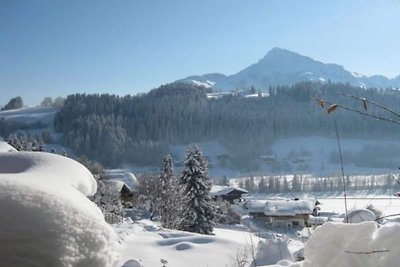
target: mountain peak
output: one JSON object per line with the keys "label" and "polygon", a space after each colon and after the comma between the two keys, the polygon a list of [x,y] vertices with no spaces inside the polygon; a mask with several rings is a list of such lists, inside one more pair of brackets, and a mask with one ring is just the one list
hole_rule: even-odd
{"label": "mountain peak", "polygon": [[278,47],[275,47],[271,49],[267,54],[267,55],[282,54],[291,54],[300,55],[296,53],[287,49],[282,48]]}
{"label": "mountain peak", "polygon": [[272,49],[264,56],[264,58],[259,61],[271,60],[274,61],[274,60],[289,59],[299,59],[297,60],[303,59],[308,60],[312,60],[312,59],[306,56],[301,55],[295,52],[285,49],[277,47],[276,47]]}
{"label": "mountain peak", "polygon": [[[346,83],[356,86],[366,87],[387,88],[389,87],[400,88],[400,75],[393,79],[389,79],[383,76],[377,76],[369,77],[353,72],[346,70],[343,66],[335,64],[328,64],[280,47],[274,47],[261,59],[256,63],[251,65],[235,74],[227,76],[221,75],[214,77],[210,75],[197,76],[188,80],[191,82],[212,82],[212,87],[217,90],[230,90],[240,88],[247,88],[253,86],[260,89],[265,89],[271,86],[286,85],[291,85],[301,81],[327,82],[328,81]],[[184,81],[189,79],[187,77]]]}

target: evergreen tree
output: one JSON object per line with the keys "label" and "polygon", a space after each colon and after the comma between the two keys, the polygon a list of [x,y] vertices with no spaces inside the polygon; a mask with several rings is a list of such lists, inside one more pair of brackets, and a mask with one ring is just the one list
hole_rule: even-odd
{"label": "evergreen tree", "polygon": [[161,220],[162,227],[171,229],[175,227],[177,218],[176,211],[177,196],[179,193],[178,186],[173,175],[173,161],[171,155],[166,155],[163,160],[163,164],[161,172],[159,177],[161,186],[159,209]]}
{"label": "evergreen tree", "polygon": [[180,184],[182,187],[182,209],[181,220],[178,228],[181,230],[203,234],[212,234],[214,222],[214,210],[212,205],[210,196],[211,184],[207,172],[207,166],[202,154],[198,147],[194,146],[188,149],[185,162],[184,163],[184,169],[180,177]]}
{"label": "evergreen tree", "polygon": [[287,192],[291,191],[289,189],[289,184],[286,176],[284,176],[283,187],[283,192]]}

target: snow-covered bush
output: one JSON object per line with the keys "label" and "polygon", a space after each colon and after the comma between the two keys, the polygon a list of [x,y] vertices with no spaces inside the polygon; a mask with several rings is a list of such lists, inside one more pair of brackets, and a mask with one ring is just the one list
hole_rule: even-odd
{"label": "snow-covered bush", "polygon": [[119,223],[123,221],[124,215],[124,207],[121,200],[121,195],[119,189],[120,188],[119,183],[123,183],[120,181],[104,181],[100,179],[96,179],[97,183],[97,190],[96,194],[92,197],[92,201],[99,207],[103,214],[106,222],[113,224],[114,223]]}
{"label": "snow-covered bush", "polygon": [[254,260],[251,266],[259,266],[278,263],[276,262],[283,260],[288,260],[293,261],[293,257],[288,248],[287,240],[282,237],[273,236],[275,237],[270,239],[265,239],[264,241],[260,241],[257,246],[257,252]]}
{"label": "snow-covered bush", "polygon": [[368,210],[369,210],[374,213],[374,214],[377,220],[378,219],[382,217],[382,211],[377,208],[371,204],[370,204],[365,208]]}
{"label": "snow-covered bush", "polygon": [[231,204],[227,201],[221,200],[219,200],[215,202],[215,221],[216,223],[227,224],[239,224],[240,222],[241,216],[237,213],[233,209]]}

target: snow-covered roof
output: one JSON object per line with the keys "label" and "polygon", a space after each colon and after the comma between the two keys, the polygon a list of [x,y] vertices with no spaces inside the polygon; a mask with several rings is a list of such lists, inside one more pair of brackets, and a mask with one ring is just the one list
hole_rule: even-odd
{"label": "snow-covered roof", "polygon": [[311,214],[313,210],[314,206],[314,201],[312,200],[292,200],[289,199],[285,200],[268,200],[265,205],[265,207],[264,214],[268,216],[293,216],[301,214]]}
{"label": "snow-covered roof", "polygon": [[248,191],[244,189],[236,187],[229,186],[225,186],[213,185],[211,189],[210,194],[213,196],[220,196],[229,194],[231,192],[236,190],[236,191],[244,193],[244,194],[249,192]]}
{"label": "snow-covered roof", "polygon": [[116,180],[124,182],[131,190],[134,190],[138,187],[139,183],[136,177],[135,176],[132,172],[128,172],[125,170],[121,170],[117,169],[115,170],[106,170],[102,176],[103,179],[106,180]]}
{"label": "snow-covered roof", "polygon": [[266,200],[246,200],[244,207],[251,213],[263,213],[265,208],[266,202]]}

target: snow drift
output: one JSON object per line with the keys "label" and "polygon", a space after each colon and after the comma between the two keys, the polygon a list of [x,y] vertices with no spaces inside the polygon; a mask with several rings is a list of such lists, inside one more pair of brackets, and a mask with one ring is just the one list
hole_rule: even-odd
{"label": "snow drift", "polygon": [[279,263],[270,266],[311,267],[317,267],[321,266],[328,267],[335,267],[339,266],[344,267],[361,266],[365,267],[386,266],[397,266],[400,261],[400,242],[398,235],[400,228],[400,223],[393,223],[381,226],[374,222],[350,223],[333,223],[329,222],[317,228],[306,244],[304,251],[305,261],[295,263],[288,265],[287,261],[285,264]]}
{"label": "snow drift", "polygon": [[0,141],[0,152],[16,152],[17,150],[5,142],[4,141]]}
{"label": "snow drift", "polygon": [[94,266],[98,267],[114,266],[118,260],[117,249],[117,238],[112,228],[105,222],[100,210],[85,196],[94,194],[96,190],[96,182],[88,170],[82,165],[68,158],[48,153],[30,152],[7,153],[0,153],[0,266]]}

